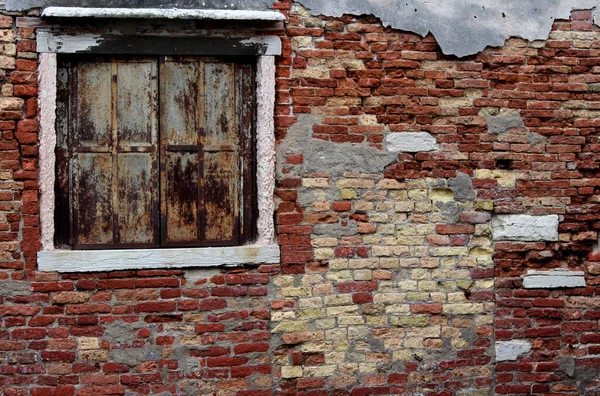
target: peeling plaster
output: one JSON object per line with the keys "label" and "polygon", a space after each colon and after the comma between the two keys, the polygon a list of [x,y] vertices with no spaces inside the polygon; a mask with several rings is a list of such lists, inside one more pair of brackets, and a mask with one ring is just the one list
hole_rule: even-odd
{"label": "peeling plaster", "polygon": [[397,160],[397,154],[380,150],[365,143],[358,144],[348,143],[333,143],[312,137],[312,126],[320,124],[320,117],[306,114],[300,114],[295,124],[289,128],[286,137],[278,148],[278,173],[281,178],[286,177],[282,170],[285,159],[288,155],[303,154],[304,162],[298,173],[320,173],[326,171],[332,177],[342,176],[344,172],[354,172],[359,169],[362,173],[381,173],[386,166]]}
{"label": "peeling plaster", "polygon": [[343,0],[335,1],[309,0],[299,0],[303,5],[309,9],[312,14],[320,14],[336,17],[346,14],[359,15],[373,15],[381,19],[383,25],[402,30],[416,33],[423,36],[431,32],[436,39],[444,54],[462,57],[478,53],[487,46],[503,46],[505,39],[515,36],[530,40],[546,40],[555,19],[568,19],[571,11],[575,9],[585,9],[600,8],[600,0],[550,0],[542,2],[538,0],[509,0],[502,2],[494,0],[449,0],[445,1],[417,0]]}

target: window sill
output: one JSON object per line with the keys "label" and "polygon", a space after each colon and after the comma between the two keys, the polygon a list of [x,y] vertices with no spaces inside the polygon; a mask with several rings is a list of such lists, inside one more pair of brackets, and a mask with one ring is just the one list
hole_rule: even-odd
{"label": "window sill", "polygon": [[42,251],[37,254],[38,269],[42,271],[61,272],[90,272],[137,269],[155,269],[223,266],[233,266],[247,264],[274,264],[280,262],[280,251],[278,245],[256,246],[225,247],[191,248],[117,250],[64,250]]}

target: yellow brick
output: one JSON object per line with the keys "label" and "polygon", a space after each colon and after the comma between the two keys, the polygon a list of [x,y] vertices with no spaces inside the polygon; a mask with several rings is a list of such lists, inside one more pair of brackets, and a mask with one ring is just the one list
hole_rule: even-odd
{"label": "yellow brick", "polygon": [[303,177],[302,182],[303,187],[322,188],[328,188],[329,186],[329,179],[327,178],[304,178]]}
{"label": "yellow brick", "polygon": [[377,188],[380,189],[400,189],[404,190],[406,188],[406,184],[405,183],[401,183],[394,179],[381,179],[377,184]]}
{"label": "yellow brick", "polygon": [[[376,303],[394,303],[403,302],[407,299],[405,293],[375,293],[373,297],[373,302]],[[415,285],[416,287],[416,283],[415,281]]]}
{"label": "yellow brick", "polygon": [[415,280],[430,279],[431,279],[431,271],[423,269],[415,269],[411,271],[411,279]]}
{"label": "yellow brick", "polygon": [[329,260],[329,269],[331,270],[335,270],[344,269],[348,268],[348,259],[336,259],[332,260]]}
{"label": "yellow brick", "polygon": [[296,313],[292,311],[275,311],[271,313],[271,320],[275,322],[278,322],[286,320],[292,320],[296,319]]}
{"label": "yellow brick", "polygon": [[99,349],[100,347],[100,342],[99,338],[89,337],[82,337],[78,338],[77,343],[78,349],[83,350]]}
{"label": "yellow brick", "polygon": [[357,211],[363,211],[365,212],[370,211],[374,209],[374,205],[372,202],[362,201],[357,201],[355,202],[354,203],[354,209]]}
{"label": "yellow brick", "polygon": [[331,206],[330,202],[322,201],[316,201],[311,204],[311,209],[316,212],[325,212],[330,211],[331,207]]}
{"label": "yellow brick", "polygon": [[385,313],[390,315],[399,314],[406,314],[410,313],[410,305],[408,304],[392,304],[394,305],[390,305],[386,306]]}
{"label": "yellow brick", "polygon": [[293,286],[294,282],[294,276],[283,275],[281,276],[277,276],[273,278],[273,281],[276,286],[281,288],[284,287],[289,287]]}
{"label": "yellow brick", "polygon": [[387,316],[368,316],[366,319],[366,324],[370,326],[374,326],[379,327],[387,326],[387,322],[388,320]]}
{"label": "yellow brick", "polygon": [[358,305],[352,305],[348,306],[338,306],[328,307],[327,310],[327,315],[330,317],[336,317],[346,315],[351,315],[357,313],[358,313]]}
{"label": "yellow brick", "polygon": [[[294,69],[292,72],[292,78],[308,78],[327,79],[330,77],[329,70],[325,69],[305,68],[307,69]],[[337,101],[340,102],[342,101]]]}
{"label": "yellow brick", "polygon": [[397,350],[393,352],[393,356],[392,357],[394,361],[414,361],[413,353],[412,351],[407,349],[408,350]]}
{"label": "yellow brick", "polygon": [[423,189],[416,189],[414,190],[409,190],[408,193],[408,198],[414,201],[420,201],[428,199],[427,195],[427,191]]}
{"label": "yellow brick", "polygon": [[431,248],[430,250],[432,255],[435,256],[463,256],[468,255],[468,248],[464,247],[438,247],[436,248]]}
{"label": "yellow brick", "polygon": [[341,189],[340,192],[341,199],[348,200],[356,199],[359,197],[358,196],[355,190],[349,189]]}
{"label": "yellow brick", "polygon": [[351,304],[353,303],[352,295],[350,294],[334,294],[336,295],[325,296],[325,304],[328,306],[342,305]]}
{"label": "yellow brick", "polygon": [[355,315],[357,316],[342,316],[338,317],[338,325],[341,326],[349,326],[362,325],[364,324],[364,320],[362,316]]}
{"label": "yellow brick", "polygon": [[435,189],[431,191],[429,196],[432,201],[437,202],[448,202],[454,200],[454,195],[452,190],[448,189]]}
{"label": "yellow brick", "polygon": [[310,36],[297,36],[292,38],[292,44],[294,48],[302,48],[311,47],[312,45],[312,37]]}
{"label": "yellow brick", "polygon": [[337,186],[341,188],[356,188],[367,189],[375,187],[375,183],[373,180],[365,179],[341,179],[336,182]]}
{"label": "yellow brick", "polygon": [[335,319],[333,318],[327,318],[323,319],[317,319],[315,322],[315,327],[318,329],[331,329],[335,327],[336,326]]}
{"label": "yellow brick", "polygon": [[430,299],[429,293],[425,292],[408,292],[407,291],[406,296],[407,301],[426,301]]}
{"label": "yellow brick", "polygon": [[351,279],[352,278],[352,274],[350,270],[344,270],[340,271],[329,271],[326,276],[329,281],[335,282],[346,281]]}
{"label": "yellow brick", "polygon": [[274,333],[284,333],[303,332],[309,330],[308,326],[308,322],[304,321],[291,321],[289,322],[283,322],[277,325],[272,331]]}
{"label": "yellow brick", "polygon": [[353,274],[353,279],[357,281],[368,281],[372,279],[372,271],[370,270],[355,270]]}
{"label": "yellow brick", "polygon": [[435,281],[419,281],[418,284],[418,290],[423,291],[434,291],[436,290],[437,282]]}
{"label": "yellow brick", "polygon": [[312,288],[309,286],[303,286],[301,287],[292,287],[282,288],[279,292],[280,295],[285,297],[289,297],[310,296],[312,293]]}
{"label": "yellow brick", "polygon": [[324,276],[320,274],[307,274],[302,276],[301,284],[306,285],[311,285],[320,284],[324,282]]}
{"label": "yellow brick", "polygon": [[304,377],[328,377],[334,374],[337,366],[331,365],[328,366],[308,366],[304,368]]}
{"label": "yellow brick", "polygon": [[314,258],[317,260],[326,260],[334,257],[334,249],[330,248],[318,248],[314,249]]}
{"label": "yellow brick", "polygon": [[369,373],[376,372],[377,370],[377,363],[370,363],[362,362],[364,363],[359,363],[359,372],[362,373]]}
{"label": "yellow brick", "polygon": [[302,366],[285,366],[281,368],[281,374],[282,378],[298,378],[303,376],[303,371]]}
{"label": "yellow brick", "polygon": [[418,284],[416,281],[408,280],[404,280],[406,281],[399,281],[397,285],[399,290],[406,291],[410,291],[417,290]]}
{"label": "yellow brick", "polygon": [[376,115],[370,115],[364,114],[359,116],[358,121],[359,121],[359,125],[367,125],[371,126],[376,125],[378,124],[377,117]]}
{"label": "yellow brick", "polygon": [[445,314],[460,315],[468,315],[475,314],[483,312],[483,304],[479,303],[467,303],[463,304],[443,304],[443,311]]}
{"label": "yellow brick", "polygon": [[298,320],[299,319],[313,319],[325,317],[325,309],[309,309],[305,310],[301,310],[297,311]]}
{"label": "yellow brick", "polygon": [[348,264],[351,269],[375,268],[379,267],[379,259],[377,258],[368,258],[364,259],[349,259]]}
{"label": "yellow brick", "polygon": [[422,348],[423,346],[423,338],[409,337],[408,337],[404,339],[404,347],[409,348]]}

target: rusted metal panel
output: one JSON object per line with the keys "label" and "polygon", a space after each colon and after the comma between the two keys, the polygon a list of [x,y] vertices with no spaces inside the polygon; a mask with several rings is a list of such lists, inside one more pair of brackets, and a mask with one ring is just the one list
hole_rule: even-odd
{"label": "rusted metal panel", "polygon": [[78,64],[75,90],[74,94],[77,99],[76,117],[73,139],[76,145],[88,147],[101,152],[107,150],[111,142],[111,119],[112,95],[111,91],[112,69],[110,62],[83,62]]}
{"label": "rusted metal panel", "polygon": [[157,228],[155,215],[156,211],[155,204],[157,200],[155,185],[154,159],[152,153],[128,153],[118,155],[119,182],[118,187],[118,204],[117,208],[119,232],[119,242],[125,244],[151,244],[156,241],[155,232]]}
{"label": "rusted metal panel", "polygon": [[200,212],[199,207],[199,186],[200,182],[199,171],[199,157],[197,153],[183,152],[167,152],[165,179],[166,185],[163,202],[166,210],[163,217],[163,244],[199,241],[200,238],[199,219]]}
{"label": "rusted metal panel", "polygon": [[201,72],[199,62],[186,60],[165,61],[161,67],[161,129],[164,143],[168,145],[199,145],[199,131],[202,126],[199,118],[200,90],[199,86],[201,77]]}
{"label": "rusted metal panel", "polygon": [[118,63],[117,79],[118,83],[117,106],[118,134],[119,148],[125,148],[136,146],[153,147],[157,141],[157,61],[128,61]]}
{"label": "rusted metal panel", "polygon": [[207,94],[205,96],[205,144],[208,146],[232,146],[237,149],[239,138],[237,135],[238,130],[236,104],[235,65],[231,63],[217,62],[206,62],[204,68],[205,72],[204,89]]}
{"label": "rusted metal panel", "polygon": [[112,184],[113,174],[106,169],[111,169],[112,163],[112,156],[108,153],[79,153],[74,156],[72,166],[73,172],[78,176],[73,178],[73,187],[72,191],[73,201],[73,226],[76,238],[75,243],[75,249],[87,245],[102,245],[113,244],[113,221]]}
{"label": "rusted metal panel", "polygon": [[54,215],[55,221],[55,245],[60,248],[68,247],[73,243],[70,239],[71,215],[71,206],[69,200],[69,124],[70,117],[69,108],[69,87],[71,67],[71,63],[62,63],[58,65],[57,74],[56,127],[56,158],[55,173],[56,177],[55,182],[55,211]]}
{"label": "rusted metal panel", "polygon": [[235,241],[237,236],[236,230],[237,220],[239,216],[239,195],[238,190],[239,186],[237,153],[233,151],[224,151],[220,152],[205,152],[204,176],[205,190],[205,239],[208,241]]}

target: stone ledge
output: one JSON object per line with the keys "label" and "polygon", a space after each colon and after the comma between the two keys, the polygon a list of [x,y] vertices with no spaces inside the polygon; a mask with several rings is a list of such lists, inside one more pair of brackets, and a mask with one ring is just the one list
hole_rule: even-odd
{"label": "stone ledge", "polygon": [[199,248],[140,249],[124,250],[59,250],[37,252],[38,270],[43,271],[74,272],[91,272],[136,269],[155,269],[220,266],[232,266],[248,264],[279,263],[280,259],[279,245],[269,245],[267,246],[213,247]]}
{"label": "stone ledge", "polygon": [[522,340],[511,340],[509,341],[498,341],[495,343],[496,357],[496,361],[516,361],[519,356],[529,352],[532,346],[530,341]]}
{"label": "stone ledge", "polygon": [[528,215],[514,214],[516,215],[497,215],[492,218],[492,232],[493,240],[532,241],[558,241],[558,226],[559,220],[557,215],[534,216]]}
{"label": "stone ledge", "polygon": [[545,271],[529,270],[527,274],[523,276],[523,288],[527,289],[536,288],[571,288],[584,287],[586,286],[585,275],[583,271],[572,271],[561,269],[554,269],[556,270]]}
{"label": "stone ledge", "polygon": [[387,150],[391,152],[426,152],[439,150],[439,146],[435,138],[430,134],[426,132],[396,132],[387,134],[386,138]]}

